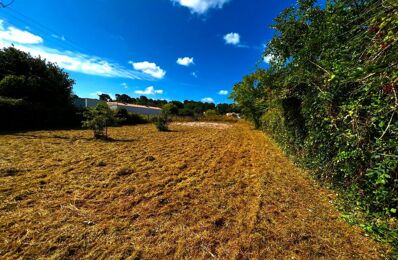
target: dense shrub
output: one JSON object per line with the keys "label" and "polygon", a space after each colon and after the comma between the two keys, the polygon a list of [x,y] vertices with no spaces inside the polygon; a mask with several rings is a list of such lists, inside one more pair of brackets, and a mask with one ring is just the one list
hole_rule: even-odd
{"label": "dense shrub", "polygon": [[138,114],[129,112],[124,108],[119,108],[121,109],[116,110],[115,115],[115,119],[117,124],[120,125],[132,125],[143,124],[148,123],[148,120],[147,120],[142,116]]}
{"label": "dense shrub", "polygon": [[74,82],[69,75],[55,65],[40,58],[34,58],[28,54],[12,47],[6,48],[0,50],[0,120],[4,122],[0,126],[0,130],[34,129],[39,128],[67,127],[74,126],[79,123],[76,116],[76,112],[72,104],[72,86]]}
{"label": "dense shrub", "polygon": [[99,102],[95,107],[89,108],[83,114],[85,119],[82,123],[83,127],[93,130],[94,138],[97,139],[108,139],[108,134],[107,130],[109,126],[112,126],[115,122],[114,114],[112,110],[111,110],[106,102]]}
{"label": "dense shrub", "polygon": [[259,70],[247,76],[239,83],[235,85],[231,96],[241,108],[245,117],[253,122],[256,127],[261,127],[272,135],[287,151],[292,152],[323,181],[343,190],[346,197],[355,200],[352,209],[361,208],[371,220],[371,230],[389,229],[385,236],[392,236],[387,241],[395,240],[396,246],[398,241],[397,222],[398,192],[398,102],[397,94],[398,76],[397,54],[398,50],[398,4],[394,1],[349,1],[341,0],[329,2],[323,10],[311,0],[299,0],[297,6],[284,10],[275,20],[276,34],[268,44],[264,54],[272,58],[270,66],[267,70]]}
{"label": "dense shrub", "polygon": [[168,125],[170,120],[169,118],[169,114],[165,111],[162,111],[161,115],[160,115],[155,119],[154,123],[157,129],[162,132],[169,131]]}

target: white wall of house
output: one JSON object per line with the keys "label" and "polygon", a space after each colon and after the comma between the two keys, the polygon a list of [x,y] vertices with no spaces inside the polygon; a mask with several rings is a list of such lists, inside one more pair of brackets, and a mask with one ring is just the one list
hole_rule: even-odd
{"label": "white wall of house", "polygon": [[[119,103],[117,102],[107,102],[110,108],[115,110],[119,108],[123,108],[127,110],[128,112],[145,115],[158,115],[161,113],[161,109],[156,107],[149,107],[137,105]],[[82,109],[96,106],[100,101],[100,100],[88,98],[76,98],[72,101],[76,108]]]}
{"label": "white wall of house", "polygon": [[118,103],[119,104],[114,104],[110,103],[110,108],[115,110],[118,109],[124,108],[125,109],[129,112],[146,115],[158,115],[161,113],[161,109],[160,108],[148,107],[142,106],[126,105]]}

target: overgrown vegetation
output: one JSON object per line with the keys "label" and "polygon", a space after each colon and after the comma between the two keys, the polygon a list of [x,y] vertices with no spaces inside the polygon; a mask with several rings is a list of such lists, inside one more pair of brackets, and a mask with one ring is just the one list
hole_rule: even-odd
{"label": "overgrown vegetation", "polygon": [[148,123],[148,120],[147,120],[141,115],[135,113],[129,112],[124,108],[119,108],[119,109],[115,111],[115,115],[116,124],[119,125],[134,125]]}
{"label": "overgrown vegetation", "polygon": [[168,125],[170,120],[169,116],[169,112],[167,110],[163,110],[159,116],[155,118],[154,123],[158,131],[163,132],[169,131],[169,129]]}
{"label": "overgrown vegetation", "polygon": [[[198,101],[186,100],[182,102],[178,101],[168,101],[161,99],[160,100],[152,99],[142,96],[135,98],[131,97],[126,94],[115,94],[115,101],[123,103],[159,107],[164,109],[169,112],[170,116],[174,116],[196,118],[203,116],[204,112],[211,110],[215,110],[218,114],[223,115],[227,113],[235,112],[240,113],[239,108],[232,104],[223,103],[217,104]],[[104,101],[110,101],[112,100],[110,96],[106,94],[101,94],[100,99]]]}
{"label": "overgrown vegetation", "polygon": [[276,18],[273,26],[276,30],[276,34],[268,44],[263,56],[271,58],[270,67],[265,70],[259,69],[234,86],[232,96],[241,108],[244,115],[258,127],[270,133],[287,151],[296,155],[322,181],[342,190],[346,198],[345,209],[352,212],[361,211],[361,217],[355,212],[356,221],[360,221],[365,229],[378,235],[379,239],[393,243],[398,248],[398,227],[397,218],[398,196],[398,100],[397,95],[398,69],[398,3],[392,0],[360,1],[347,0],[327,1],[325,8],[321,8],[312,0],[299,0],[297,6],[286,9]]}
{"label": "overgrown vegetation", "polygon": [[72,103],[72,88],[74,81],[70,79],[68,74],[55,65],[40,58],[35,58],[28,54],[13,47],[0,49],[0,118],[3,123],[0,126],[0,130],[29,129],[45,128],[64,127],[79,124],[78,117]]}
{"label": "overgrown vegetation", "polygon": [[85,111],[83,115],[85,119],[82,123],[82,127],[93,130],[94,138],[97,139],[108,139],[108,127],[114,124],[115,120],[113,111],[109,107],[106,102],[99,102],[95,107],[89,108]]}

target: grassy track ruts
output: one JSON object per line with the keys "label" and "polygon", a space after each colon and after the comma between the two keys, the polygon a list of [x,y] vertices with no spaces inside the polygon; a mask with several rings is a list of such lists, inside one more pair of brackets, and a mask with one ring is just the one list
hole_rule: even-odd
{"label": "grassy track ruts", "polygon": [[115,128],[110,129],[110,135],[116,140],[109,142],[92,140],[90,131],[42,131],[0,136],[0,258],[117,258],[170,259],[177,258],[204,259],[211,258],[228,259],[303,258],[376,259],[381,258],[386,249],[381,245],[364,236],[360,230],[343,222],[332,204],[334,193],[319,187],[308,177],[307,173],[295,167],[267,137],[245,124],[238,123],[230,127],[172,125],[173,132],[158,133],[151,125]]}

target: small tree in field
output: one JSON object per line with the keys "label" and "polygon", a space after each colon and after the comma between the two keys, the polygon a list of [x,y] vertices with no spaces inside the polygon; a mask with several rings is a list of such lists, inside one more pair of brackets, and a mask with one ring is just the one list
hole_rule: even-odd
{"label": "small tree in field", "polygon": [[165,132],[169,130],[168,126],[169,120],[169,112],[165,110],[163,110],[159,116],[155,119],[154,123],[158,131]]}
{"label": "small tree in field", "polygon": [[105,102],[99,102],[96,106],[85,111],[83,115],[85,119],[82,123],[83,127],[88,128],[93,130],[95,140],[96,139],[108,139],[107,130],[108,126],[114,122],[114,117],[113,112]]}

